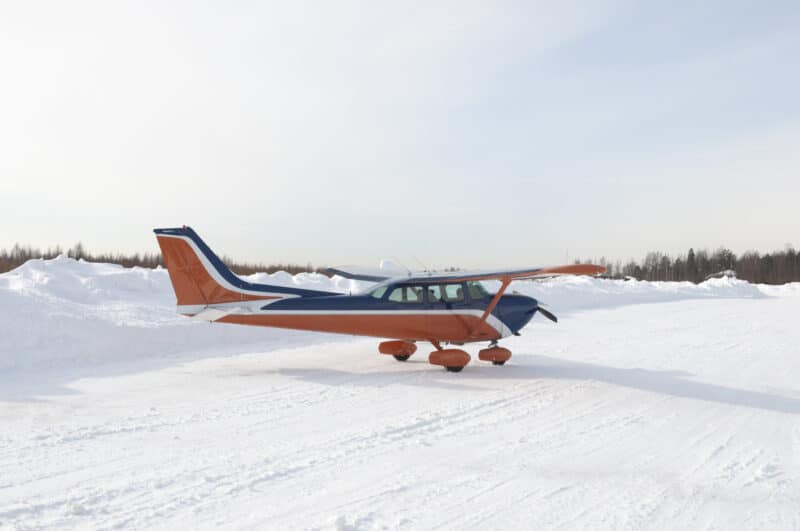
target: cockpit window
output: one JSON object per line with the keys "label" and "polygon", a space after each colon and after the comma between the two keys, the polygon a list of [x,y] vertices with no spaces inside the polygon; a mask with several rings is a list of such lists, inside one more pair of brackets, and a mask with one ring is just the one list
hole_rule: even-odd
{"label": "cockpit window", "polygon": [[460,302],[464,301],[464,292],[462,284],[444,284],[444,291],[445,301],[450,302]]}
{"label": "cockpit window", "polygon": [[378,299],[382,299],[387,289],[387,286],[378,286],[368,292],[367,294],[372,297]]}
{"label": "cockpit window", "polygon": [[431,285],[427,286],[428,298],[428,302],[433,304],[440,303],[446,303],[463,302],[465,299],[464,288],[464,284],[459,283],[457,284],[453,284]]}
{"label": "cockpit window", "polygon": [[431,286],[427,286],[428,294],[428,303],[439,303],[444,302],[442,291],[442,286],[438,285],[433,285]]}
{"label": "cockpit window", "polygon": [[414,303],[419,303],[423,302],[423,287],[419,286],[401,286],[393,289],[388,298],[391,302]]}
{"label": "cockpit window", "polygon": [[467,287],[470,294],[471,300],[480,300],[485,298],[488,296],[488,292],[480,282],[476,281],[472,281],[467,283]]}

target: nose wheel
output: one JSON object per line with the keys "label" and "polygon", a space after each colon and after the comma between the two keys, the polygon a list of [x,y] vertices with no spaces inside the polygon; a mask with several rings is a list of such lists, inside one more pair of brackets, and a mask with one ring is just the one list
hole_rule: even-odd
{"label": "nose wheel", "polygon": [[505,348],[498,346],[496,342],[494,342],[486,349],[479,350],[479,359],[483,361],[491,361],[494,366],[503,366],[511,357],[511,351]]}

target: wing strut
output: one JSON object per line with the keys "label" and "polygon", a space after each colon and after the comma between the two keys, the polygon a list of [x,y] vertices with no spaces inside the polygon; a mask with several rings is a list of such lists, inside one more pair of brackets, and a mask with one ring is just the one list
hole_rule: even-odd
{"label": "wing strut", "polygon": [[508,276],[503,276],[505,277],[501,277],[501,286],[490,302],[483,314],[480,320],[473,329],[472,334],[474,334],[483,323],[485,323],[491,313],[498,303],[500,299],[503,295],[506,289],[512,280],[512,278]]}

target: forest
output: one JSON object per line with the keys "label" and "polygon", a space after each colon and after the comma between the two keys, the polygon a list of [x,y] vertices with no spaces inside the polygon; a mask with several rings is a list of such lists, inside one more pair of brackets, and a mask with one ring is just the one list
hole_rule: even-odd
{"label": "forest", "polygon": [[[659,252],[650,252],[640,261],[610,261],[603,257],[596,259],[575,261],[601,264],[609,269],[607,277],[657,281],[687,281],[697,283],[715,275],[730,275],[754,283],[781,284],[800,280],[800,254],[788,245],[784,250],[762,254],[752,250],[739,255],[726,248],[720,248],[714,251],[689,249],[686,254],[674,256]],[[92,254],[79,242],[66,251],[58,247],[42,250],[17,244],[10,250],[0,250],[0,273],[9,271],[31,259],[49,259],[64,254],[71,258],[95,262],[115,263],[127,267],[142,267],[153,268],[163,264],[159,253],[111,254]],[[282,270],[292,274],[324,270],[311,265],[250,263],[237,262],[223,256],[222,260],[237,274],[244,275],[260,272],[270,273]]]}
{"label": "forest", "polygon": [[[92,262],[117,264],[126,267],[138,267],[153,268],[164,265],[160,253],[136,253],[132,254],[112,253],[95,254],[88,252],[81,243],[77,243],[71,248],[65,251],[59,247],[49,248],[43,251],[39,249],[17,244],[10,250],[0,250],[0,273],[9,271],[23,264],[30,259],[51,259],[63,254],[70,258]],[[286,271],[293,275],[302,272],[312,272],[317,270],[311,265],[283,264],[242,263],[234,261],[226,256],[221,256],[222,261],[235,273],[239,275],[247,275],[259,272],[273,273],[277,271]]]}
{"label": "forest", "polygon": [[790,245],[783,250],[762,254],[756,251],[748,251],[738,256],[727,248],[720,248],[714,251],[689,249],[685,255],[672,256],[658,252],[649,252],[641,262],[635,260],[610,262],[603,258],[585,261],[607,266],[609,272],[608,276],[614,278],[634,278],[640,280],[665,281],[687,281],[698,283],[712,276],[733,276],[754,283],[777,284],[800,281],[800,256]]}

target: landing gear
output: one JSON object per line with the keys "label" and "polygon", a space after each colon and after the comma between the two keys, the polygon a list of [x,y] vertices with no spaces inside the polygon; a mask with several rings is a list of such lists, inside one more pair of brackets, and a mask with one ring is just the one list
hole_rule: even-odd
{"label": "landing gear", "polygon": [[460,349],[443,349],[438,341],[432,341],[432,344],[438,349],[430,353],[429,358],[429,363],[442,366],[449,372],[459,372],[470,362],[471,358],[469,354]]}
{"label": "landing gear", "polygon": [[511,351],[505,348],[497,346],[496,341],[490,344],[489,348],[480,350],[479,355],[479,359],[483,361],[491,361],[493,365],[500,366],[504,365],[511,357]]}
{"label": "landing gear", "polygon": [[[471,362],[471,356],[463,350],[455,348],[444,349],[439,340],[429,340],[436,349],[429,356],[429,363],[443,367],[449,372],[458,373]],[[390,355],[400,362],[406,362],[415,352],[417,348],[414,342],[402,340],[380,342],[379,351],[383,354]],[[511,357],[511,351],[499,346],[496,341],[492,341],[487,348],[479,351],[479,360],[490,362],[495,366],[503,366]]]}
{"label": "landing gear", "polygon": [[379,344],[379,351],[381,354],[392,355],[397,361],[407,361],[416,351],[417,347],[413,342],[400,340],[396,340],[392,341],[386,341]]}

